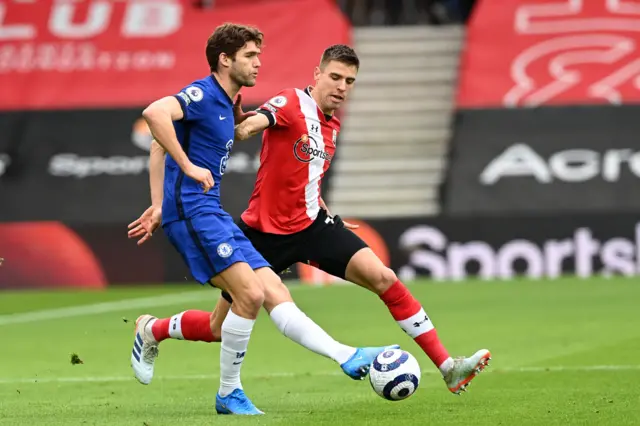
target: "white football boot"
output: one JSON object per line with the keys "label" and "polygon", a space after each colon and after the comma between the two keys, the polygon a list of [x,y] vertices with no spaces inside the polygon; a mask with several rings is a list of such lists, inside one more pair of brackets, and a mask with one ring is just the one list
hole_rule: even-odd
{"label": "white football boot", "polygon": [[449,390],[458,396],[461,392],[464,392],[474,378],[488,366],[491,359],[491,355],[489,351],[484,349],[478,351],[473,355],[467,358],[463,357],[459,357],[454,359],[453,367],[445,374],[443,378]]}
{"label": "white football boot", "polygon": [[136,321],[135,337],[131,357],[131,364],[136,378],[141,384],[148,385],[152,380],[154,372],[154,362],[159,353],[158,346],[158,342],[156,341],[150,328],[146,326],[152,321],[158,319],[150,315],[142,315]]}

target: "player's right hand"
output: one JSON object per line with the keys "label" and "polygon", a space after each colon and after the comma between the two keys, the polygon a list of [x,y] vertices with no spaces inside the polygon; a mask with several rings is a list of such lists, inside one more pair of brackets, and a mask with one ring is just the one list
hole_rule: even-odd
{"label": "player's right hand", "polygon": [[234,116],[234,122],[236,126],[244,121],[248,118],[257,114],[256,111],[252,111],[244,112],[242,108],[242,95],[239,93],[233,106]]}
{"label": "player's right hand", "polygon": [[207,169],[197,166],[191,163],[184,171],[185,174],[199,183],[203,188],[205,194],[214,186],[214,180],[211,171]]}
{"label": "player's right hand", "polygon": [[136,220],[128,225],[128,238],[132,239],[139,238],[138,245],[142,244],[150,238],[155,230],[160,226],[162,219],[162,215],[161,208],[158,208],[151,206]]}

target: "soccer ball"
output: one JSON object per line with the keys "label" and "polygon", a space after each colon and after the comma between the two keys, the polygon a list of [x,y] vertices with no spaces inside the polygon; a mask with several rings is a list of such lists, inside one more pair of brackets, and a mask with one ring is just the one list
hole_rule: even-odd
{"label": "soccer ball", "polygon": [[407,352],[400,349],[392,349],[383,352],[376,357],[372,363],[370,369],[370,383],[375,392],[380,396],[391,401],[397,401],[405,399],[414,394],[418,387],[420,381],[421,373],[420,367],[414,356]]}

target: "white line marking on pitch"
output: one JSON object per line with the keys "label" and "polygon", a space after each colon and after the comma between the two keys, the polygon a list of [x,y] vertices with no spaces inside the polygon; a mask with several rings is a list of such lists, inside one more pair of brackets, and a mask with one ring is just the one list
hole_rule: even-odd
{"label": "white line marking on pitch", "polygon": [[[188,292],[176,293],[143,298],[133,298],[116,301],[51,309],[12,314],[4,315],[0,315],[0,326],[11,324],[27,323],[44,320],[60,319],[81,316],[107,313],[132,309],[174,305],[194,301],[199,301],[203,299],[203,293],[199,291],[190,291]],[[212,296],[212,306],[216,298]]]}
{"label": "white line marking on pitch", "polygon": [[[486,370],[487,373],[499,374],[502,373],[534,373],[557,372],[582,372],[605,371],[640,371],[640,365],[594,365],[592,366],[561,366],[539,367],[520,367],[493,369]],[[133,376],[114,376],[94,377],[88,376],[86,377],[66,377],[0,378],[0,384],[39,383],[92,383],[115,382],[123,382],[130,381],[135,383]],[[276,372],[267,374],[245,375],[244,377],[256,379],[285,378],[290,378],[314,376],[319,377],[340,376],[344,374],[336,370],[332,372],[324,371],[326,372],[306,373]],[[219,375],[210,374],[208,375],[179,375],[157,376],[154,380],[214,380],[219,378]],[[426,371],[422,375],[432,375],[439,374],[437,371]]]}
{"label": "white line marking on pitch", "polygon": [[[42,310],[11,314],[4,315],[0,315],[0,326],[11,324],[15,324],[28,323],[43,320],[62,319],[73,317],[114,312],[132,309],[165,306],[169,306],[196,301],[201,301],[208,296],[204,294],[205,290],[199,291],[190,291],[143,298],[132,298],[115,301],[84,305],[78,305],[59,308]],[[221,292],[209,292],[206,294],[211,295],[211,307],[213,307]],[[312,286],[299,286],[294,289],[297,290],[322,288]]]}

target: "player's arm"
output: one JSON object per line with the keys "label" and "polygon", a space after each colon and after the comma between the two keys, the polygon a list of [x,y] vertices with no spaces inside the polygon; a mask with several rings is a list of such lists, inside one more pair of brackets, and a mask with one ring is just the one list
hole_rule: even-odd
{"label": "player's arm", "polygon": [[181,105],[176,98],[172,96],[168,96],[154,102],[145,109],[142,114],[148,125],[154,138],[172,157],[183,171],[189,166],[190,162],[179,142],[172,122],[183,119],[184,115]]}
{"label": "player's arm", "polygon": [[163,189],[164,180],[165,158],[166,152],[162,146],[154,139],[151,144],[150,151],[149,168],[150,186],[152,206],[156,209],[162,209],[163,196],[164,190]]}
{"label": "player's arm", "polygon": [[259,112],[259,113],[250,117],[246,118],[242,123],[238,124],[235,128],[235,140],[243,141],[261,132],[271,126],[271,121],[269,117],[265,114]]}
{"label": "player's arm", "polygon": [[[255,111],[254,115],[243,117],[239,114],[235,114],[237,125],[235,131],[235,140],[245,140],[273,126],[285,127],[289,125],[291,112],[290,110],[292,102],[289,102],[289,98],[297,95],[290,89],[286,89],[273,98],[266,102]],[[239,122],[236,117],[242,117],[245,121]]]}
{"label": "player's arm", "polygon": [[160,226],[162,219],[163,186],[164,182],[165,152],[164,148],[155,140],[153,140],[150,147],[149,172],[152,205],[137,219],[128,225],[128,237],[131,239],[139,239],[137,244],[141,245],[150,238],[155,230]]}
{"label": "player's arm", "polygon": [[[328,216],[333,217],[328,207],[322,197],[320,197],[319,203],[320,207],[326,211]],[[350,229],[355,229],[359,228],[359,225],[348,223],[350,222],[343,221],[343,224],[345,228]]]}
{"label": "player's arm", "polygon": [[183,108],[179,101],[173,96],[168,96],[154,102],[145,109],[142,114],[149,127],[154,138],[162,147],[176,162],[180,168],[186,175],[199,182],[203,187],[205,192],[212,188],[214,184],[212,175],[209,170],[196,166],[190,161],[179,142],[173,125],[173,121],[181,120],[184,116]]}

